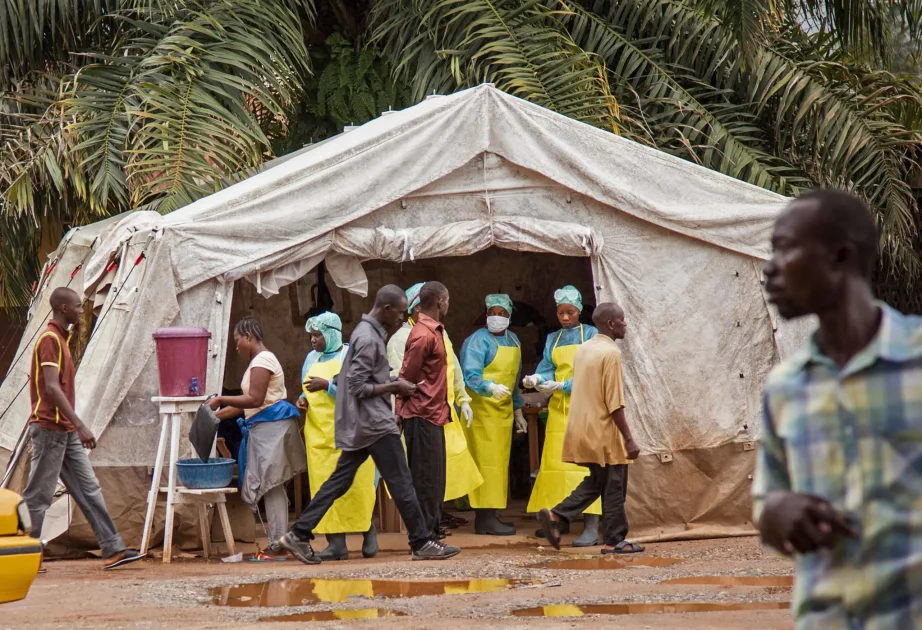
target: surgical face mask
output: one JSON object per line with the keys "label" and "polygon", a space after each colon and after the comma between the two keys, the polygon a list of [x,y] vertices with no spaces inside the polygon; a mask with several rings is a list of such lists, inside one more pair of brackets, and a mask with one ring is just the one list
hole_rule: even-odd
{"label": "surgical face mask", "polygon": [[490,333],[496,334],[503,333],[508,327],[510,322],[510,318],[499,316],[487,316],[487,327]]}

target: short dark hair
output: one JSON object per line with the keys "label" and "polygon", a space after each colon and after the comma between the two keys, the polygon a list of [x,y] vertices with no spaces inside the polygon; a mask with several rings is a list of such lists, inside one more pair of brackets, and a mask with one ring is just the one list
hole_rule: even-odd
{"label": "short dark hair", "polygon": [[383,285],[377,292],[374,307],[377,308],[383,308],[387,306],[395,306],[406,300],[406,294],[401,288],[393,284]]}
{"label": "short dark hair", "polygon": [[623,312],[620,306],[613,302],[605,302],[596,306],[593,312],[592,319],[596,328],[600,328],[606,324],[609,321],[617,318],[619,314]]}
{"label": "short dark hair", "polygon": [[811,201],[815,203],[813,221],[818,237],[831,247],[837,247],[844,243],[852,243],[857,253],[857,260],[861,273],[866,277],[870,278],[877,263],[879,238],[877,226],[874,218],[866,203],[853,194],[833,189],[818,189],[800,195],[796,201]]}
{"label": "short dark hair", "polygon": [[426,309],[430,308],[436,305],[441,296],[448,293],[447,287],[443,284],[437,281],[431,281],[424,284],[420,291],[419,297],[420,301],[420,307]]}
{"label": "short dark hair", "polygon": [[246,317],[237,322],[234,331],[238,336],[250,335],[257,341],[263,341],[263,332],[260,323],[254,317]]}
{"label": "short dark hair", "polygon": [[54,289],[50,297],[49,303],[54,312],[59,312],[64,305],[75,299],[79,302],[79,296],[76,291],[66,287],[59,287]]}

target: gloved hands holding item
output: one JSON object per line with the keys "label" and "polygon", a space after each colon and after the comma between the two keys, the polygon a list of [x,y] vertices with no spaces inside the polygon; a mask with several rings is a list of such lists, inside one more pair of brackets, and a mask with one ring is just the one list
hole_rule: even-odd
{"label": "gloved hands holding item", "polygon": [[489,390],[494,399],[498,400],[502,400],[510,396],[511,392],[509,388],[503,385],[494,383],[489,385]]}
{"label": "gloved hands holding item", "polygon": [[462,415],[466,421],[467,428],[470,428],[473,420],[473,410],[468,402],[462,402],[461,405],[461,411]]}
{"label": "gloved hands holding item", "polygon": [[514,420],[515,432],[518,434],[522,434],[527,433],[528,426],[527,421],[521,409],[514,410]]}
{"label": "gloved hands holding item", "polygon": [[546,394],[550,394],[554,392],[563,388],[563,383],[555,381],[543,381],[537,385],[537,389],[542,393]]}
{"label": "gloved hands holding item", "polygon": [[531,375],[523,377],[523,387],[526,389],[532,389],[536,387],[541,380],[541,377],[536,374],[535,375]]}

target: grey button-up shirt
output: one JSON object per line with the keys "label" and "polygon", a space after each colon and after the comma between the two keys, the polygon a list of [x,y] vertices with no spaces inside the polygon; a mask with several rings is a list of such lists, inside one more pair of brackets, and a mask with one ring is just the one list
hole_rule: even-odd
{"label": "grey button-up shirt", "polygon": [[384,435],[400,433],[392,407],[390,394],[371,396],[375,385],[392,382],[386,350],[386,332],[380,322],[364,314],[362,319],[353,331],[340,373],[337,377],[337,388],[335,410],[335,442],[338,449],[346,451],[359,450],[368,446]]}

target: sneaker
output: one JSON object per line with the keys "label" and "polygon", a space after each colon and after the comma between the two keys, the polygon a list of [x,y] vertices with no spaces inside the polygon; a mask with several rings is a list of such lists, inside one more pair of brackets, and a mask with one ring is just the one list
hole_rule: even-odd
{"label": "sneaker", "polygon": [[147,555],[131,549],[126,549],[108,558],[104,559],[104,570],[110,570],[142,559]]}
{"label": "sneaker", "polygon": [[455,556],[462,552],[460,548],[448,545],[437,540],[433,540],[428,542],[421,548],[412,552],[413,560],[444,560]]}
{"label": "sneaker", "polygon": [[321,560],[314,552],[309,541],[300,540],[293,532],[288,532],[279,539],[279,545],[288,551],[304,564],[320,564]]}

